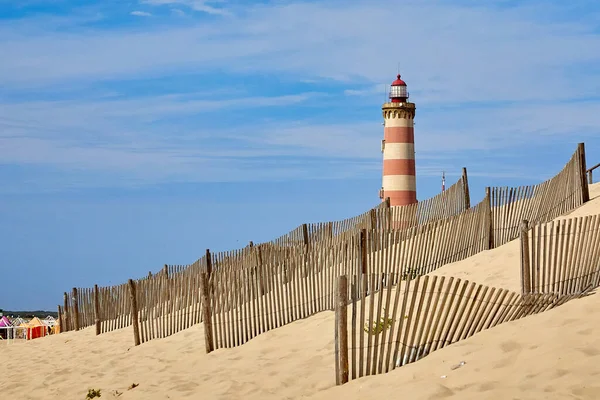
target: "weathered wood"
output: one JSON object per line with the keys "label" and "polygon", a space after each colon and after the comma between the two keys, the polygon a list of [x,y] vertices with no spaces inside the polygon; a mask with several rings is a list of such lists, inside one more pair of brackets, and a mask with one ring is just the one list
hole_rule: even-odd
{"label": "weathered wood", "polygon": [[302,226],[303,240],[305,247],[308,248],[309,242],[308,228],[307,224],[303,224]]}
{"label": "weathered wood", "polygon": [[370,220],[370,229],[375,230],[373,229],[377,229],[377,213],[375,209],[371,209],[369,212]]}
{"label": "weathered wood", "polygon": [[361,229],[360,234],[360,244],[359,242],[360,250],[360,263],[361,273],[366,275],[368,266],[367,259],[367,234],[366,229]]}
{"label": "weathered wood", "polygon": [[201,297],[203,317],[205,340],[206,353],[211,353],[214,349],[213,328],[212,323],[211,302],[209,289],[208,274],[202,272],[200,278],[200,283]]}
{"label": "weathered wood", "polygon": [[339,276],[337,280],[337,285],[336,318],[338,329],[338,342],[337,347],[339,351],[339,383],[343,384],[348,382],[349,374],[348,340],[347,316],[348,294],[347,276]]}
{"label": "weathered wood", "polygon": [[386,222],[385,229],[390,230],[392,226],[392,221],[393,213],[391,207],[391,202],[390,197],[386,197],[385,202],[384,200],[385,214],[385,218]]}
{"label": "weathered wood", "polygon": [[163,273],[166,278],[168,279],[169,277],[169,269],[167,264],[165,264],[163,269]]}
{"label": "weathered wood", "polygon": [[95,325],[96,335],[100,335],[101,331],[100,305],[99,298],[99,289],[97,284],[95,284],[94,287],[94,294],[93,292],[94,300],[94,305]]}
{"label": "weathered wood", "polygon": [[598,168],[600,168],[600,163],[597,164],[589,168],[587,171],[590,172]]}
{"label": "weathered wood", "polygon": [[487,250],[490,250],[494,248],[494,235],[493,228],[494,230],[493,219],[492,207],[491,192],[490,187],[486,187],[485,190],[486,195],[485,199],[488,204],[487,227],[488,237],[487,246]]}
{"label": "weathered wood", "polygon": [[135,282],[130,278],[128,282],[129,288],[130,301],[131,323],[133,327],[134,339],[134,345],[136,346],[140,345],[140,334],[138,316],[138,309],[136,293],[136,286]]}
{"label": "weathered wood", "polygon": [[76,331],[80,330],[79,312],[78,297],[78,293],[77,288],[73,288],[72,290],[73,310],[73,316],[75,332]]}
{"label": "weathered wood", "polygon": [[[360,274],[360,297],[361,301],[359,322],[360,326],[359,347],[358,352],[359,350],[358,373],[359,377],[362,377],[364,372],[364,352],[361,350],[364,348],[365,338],[365,332],[363,328],[365,320],[366,304],[366,298],[367,290],[368,278],[366,274]],[[356,351],[354,348],[352,352]]]}
{"label": "weathered wood", "polygon": [[357,277],[356,274],[353,278],[353,282],[351,285],[351,293],[352,295],[351,300],[352,304],[351,315],[351,325],[352,329],[351,336],[352,360],[352,379],[356,379],[356,372],[357,368],[356,361],[357,363],[356,355],[356,351],[353,350],[356,348],[356,328],[357,306],[357,300],[358,296],[357,287]]}
{"label": "weathered wood", "polygon": [[521,243],[521,291],[522,295],[531,293],[531,268],[529,248],[529,224],[527,220],[523,220],[521,224],[520,245]]}
{"label": "weathered wood", "polygon": [[[212,258],[211,254],[210,249],[206,249],[206,255],[205,253],[206,261],[206,271],[209,277],[212,273]],[[250,242],[251,244],[252,246],[252,242]]]}
{"label": "weathered wood", "polygon": [[586,175],[587,170],[586,166],[585,143],[579,143],[578,146],[579,159],[580,171],[580,176],[582,195],[582,202],[585,203],[589,201],[589,192],[588,181]]}
{"label": "weathered wood", "polygon": [[62,307],[59,305],[57,306],[58,316],[58,320],[60,329],[60,333],[64,332],[63,327],[64,329],[64,316],[62,311]]}
{"label": "weathered wood", "polygon": [[462,179],[464,194],[464,204],[465,210],[470,208],[471,207],[470,202],[470,196],[468,180],[467,169],[468,168],[464,167],[462,169]]}

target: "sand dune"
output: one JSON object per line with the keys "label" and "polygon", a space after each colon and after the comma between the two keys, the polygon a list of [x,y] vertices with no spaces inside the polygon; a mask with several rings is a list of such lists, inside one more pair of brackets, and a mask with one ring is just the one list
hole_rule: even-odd
{"label": "sand dune", "polygon": [[[128,328],[95,337],[93,328],[21,343],[0,342],[0,392],[5,399],[84,399],[88,388],[102,388],[102,399],[293,399],[302,398],[321,399],[342,398],[346,399],[385,398],[435,399],[444,398],[595,399],[600,397],[600,386],[597,382],[600,346],[594,334],[598,329],[597,317],[600,313],[600,296],[596,294],[574,301],[551,311],[499,326],[433,353],[421,360],[383,375],[359,379],[341,387],[335,387],[333,346],[334,316],[332,312],[324,312],[266,333],[237,348],[219,350],[205,355],[202,324],[167,338],[155,340],[134,348],[132,328]],[[493,286],[519,291],[518,255],[519,246],[517,241],[444,267],[433,273],[454,276]],[[600,183],[591,187],[591,202],[572,212],[570,216],[600,214]],[[462,361],[467,364],[455,370],[449,368]],[[118,398],[111,394],[115,389],[122,393]],[[126,390],[133,383],[139,383],[137,388]]]}
{"label": "sand dune", "polygon": [[[514,240],[506,244],[495,249],[481,252],[467,259],[446,265],[431,274],[440,275],[451,276],[472,281],[490,286],[508,289],[513,291],[520,292],[520,244],[518,240]],[[600,214],[600,184],[595,184],[590,186],[590,201],[566,215],[556,218],[556,220],[591,215]]]}
{"label": "sand dune", "polygon": [[[133,336],[131,328],[115,331],[96,337],[92,327],[79,332],[71,332],[30,342],[11,345],[0,343],[0,355],[15,361],[0,364],[0,392],[5,399],[84,399],[88,388],[102,388],[102,398],[116,398],[110,394],[113,389],[123,393],[119,399],[276,399],[297,398],[330,388],[334,385],[333,324],[333,312],[326,312],[266,333],[238,348],[218,350],[205,355],[203,329],[201,324],[164,339],[155,340],[138,347],[133,347]],[[139,387],[128,391],[127,387],[133,383],[140,383]]]}
{"label": "sand dune", "polygon": [[[415,363],[404,366],[389,373],[355,381],[314,395],[310,399],[342,398],[346,400],[378,398],[440,399],[451,398],[474,399],[600,399],[600,385],[598,381],[600,357],[600,343],[595,339],[598,326],[597,318],[589,317],[600,315],[600,296],[596,294],[587,298],[575,300],[551,311],[504,324],[442,349]],[[462,361],[466,362],[464,366],[455,370],[449,368]]]}

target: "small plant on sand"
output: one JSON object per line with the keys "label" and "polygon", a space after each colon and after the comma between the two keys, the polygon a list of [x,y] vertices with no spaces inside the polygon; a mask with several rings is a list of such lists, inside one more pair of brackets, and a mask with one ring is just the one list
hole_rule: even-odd
{"label": "small plant on sand", "polygon": [[89,389],[87,394],[86,396],[86,400],[95,399],[93,398],[99,397],[97,398],[101,397],[101,390],[99,389]]}
{"label": "small plant on sand", "polygon": [[[373,335],[377,335],[390,328],[393,324],[393,319],[389,318],[382,317],[379,321],[372,323],[365,323],[364,331]],[[384,313],[385,315],[385,308]]]}

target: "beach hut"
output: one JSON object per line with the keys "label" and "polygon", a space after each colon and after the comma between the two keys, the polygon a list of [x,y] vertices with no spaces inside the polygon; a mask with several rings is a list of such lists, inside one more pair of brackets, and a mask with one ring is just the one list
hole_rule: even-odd
{"label": "beach hut", "polygon": [[0,316],[0,339],[4,339],[5,340],[11,338],[12,338],[12,329],[13,327],[11,322],[6,316],[2,316],[1,318]]}
{"label": "beach hut", "polygon": [[61,332],[60,331],[60,330],[58,322],[55,318],[51,316],[47,316],[42,322],[48,327],[48,330],[49,334],[53,334]]}
{"label": "beach hut", "polygon": [[11,327],[12,333],[12,339],[26,339],[27,328],[26,327],[26,322],[23,318],[19,317],[11,317],[9,319],[12,325],[12,329]]}
{"label": "beach hut", "polygon": [[43,337],[47,335],[48,327],[37,317],[35,317],[28,322],[23,325],[27,330],[27,340],[35,339],[36,338]]}

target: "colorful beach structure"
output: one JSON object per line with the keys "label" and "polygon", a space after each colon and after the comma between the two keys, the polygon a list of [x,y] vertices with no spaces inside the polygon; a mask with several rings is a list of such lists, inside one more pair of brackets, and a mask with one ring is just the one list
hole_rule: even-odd
{"label": "colorful beach structure", "polygon": [[12,319],[7,316],[0,316],[0,340],[11,340],[16,339],[31,340],[47,336],[51,334],[55,334],[60,332],[60,326],[58,322],[54,317],[50,316],[47,317],[43,320],[37,317],[28,320],[18,317]]}

